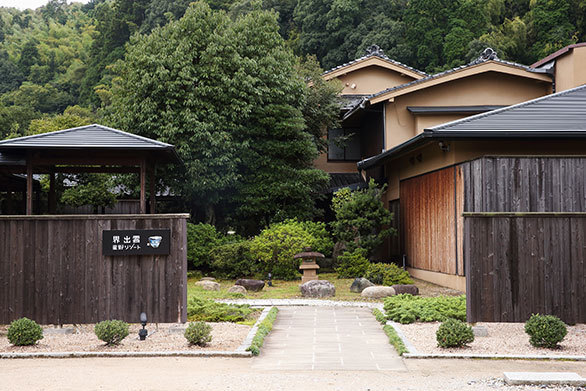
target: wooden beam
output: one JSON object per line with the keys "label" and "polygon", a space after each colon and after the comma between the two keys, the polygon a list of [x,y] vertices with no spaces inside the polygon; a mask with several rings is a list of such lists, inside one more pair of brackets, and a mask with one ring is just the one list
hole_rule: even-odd
{"label": "wooden beam", "polygon": [[150,190],[149,188],[150,204],[150,214],[152,214],[156,213],[156,199],[155,178],[155,164],[151,162],[150,167],[149,174],[149,184]]}
{"label": "wooden beam", "polygon": [[56,167],[54,170],[61,173],[122,173],[140,173],[140,167],[94,167],[72,166],[66,167]]}
{"label": "wooden beam", "polygon": [[27,177],[26,200],[26,215],[33,215],[33,168],[32,163],[30,157],[27,157]]}
{"label": "wooden beam", "polygon": [[146,212],[146,159],[141,161],[140,168],[140,214],[145,214]]}

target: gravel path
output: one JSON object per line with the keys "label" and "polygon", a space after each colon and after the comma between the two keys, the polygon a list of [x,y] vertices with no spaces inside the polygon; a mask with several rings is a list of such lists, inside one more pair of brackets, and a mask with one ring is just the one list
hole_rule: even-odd
{"label": "gravel path", "polygon": [[407,338],[415,347],[419,353],[433,354],[440,353],[492,354],[539,355],[586,355],[586,324],[580,324],[573,326],[568,326],[568,333],[561,344],[561,348],[554,350],[534,347],[529,344],[529,337],[524,331],[524,323],[477,323],[477,326],[484,326],[488,331],[488,337],[475,337],[475,341],[467,347],[446,349],[437,347],[437,343],[435,334],[440,324],[438,321],[431,323],[416,323],[399,326]]}
{"label": "gravel path", "polygon": [[[120,351],[176,351],[189,350],[232,351],[236,350],[246,337],[251,327],[233,323],[209,323],[212,327],[212,341],[205,347],[189,346],[181,331],[169,331],[178,325],[174,324],[158,324],[158,331],[155,325],[147,325],[148,332],[153,334],[148,336],[145,341],[139,341],[137,335],[141,326],[137,324],[130,325],[130,335],[124,339],[120,345],[112,347],[107,346],[94,335],[94,325],[81,325],[75,326],[77,332],[73,334],[53,334],[45,333],[44,338],[36,345],[19,347],[10,345],[6,336],[7,325],[0,327],[0,352],[16,353],[27,352],[34,352],[109,351],[115,352]],[[70,324],[65,327],[75,327]]]}

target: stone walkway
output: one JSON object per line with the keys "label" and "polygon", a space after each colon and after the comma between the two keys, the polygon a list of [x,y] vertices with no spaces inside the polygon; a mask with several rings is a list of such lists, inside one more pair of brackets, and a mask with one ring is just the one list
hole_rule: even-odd
{"label": "stone walkway", "polygon": [[272,331],[266,339],[259,357],[254,359],[253,368],[265,370],[406,370],[402,360],[390,345],[381,325],[377,322],[369,309],[363,308],[323,307],[284,307],[280,309]]}

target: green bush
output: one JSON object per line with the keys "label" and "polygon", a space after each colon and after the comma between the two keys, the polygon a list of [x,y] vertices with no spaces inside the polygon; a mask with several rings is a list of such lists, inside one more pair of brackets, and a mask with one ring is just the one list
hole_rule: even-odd
{"label": "green bush", "polygon": [[525,331],[530,337],[530,344],[536,347],[556,348],[560,342],[564,339],[567,333],[567,328],[564,322],[555,316],[551,315],[545,315],[533,314],[525,324]]}
{"label": "green bush", "polygon": [[325,257],[329,257],[332,255],[334,243],[332,237],[326,228],[326,224],[322,222],[304,221],[299,222],[293,219],[284,221],[287,223],[298,224],[311,235],[312,241],[309,246],[314,251],[322,253]]}
{"label": "green bush", "polygon": [[355,248],[352,252],[346,251],[337,258],[340,265],[336,270],[339,278],[350,278],[363,277],[366,273],[370,265],[370,263],[366,257],[367,255],[367,250],[360,248]]}
{"label": "green bush", "polygon": [[242,241],[240,242],[230,243],[219,246],[213,249],[209,253],[214,277],[229,279],[236,279],[246,277],[251,277],[258,273],[258,265],[254,260],[251,253],[251,245],[250,241]]}
{"label": "green bush", "polygon": [[269,333],[271,331],[278,312],[277,308],[273,306],[265,318],[259,325],[258,329],[254,337],[250,347],[247,348],[247,351],[249,351],[256,356],[260,354],[260,349],[264,343],[264,339]]}
{"label": "green bush", "polygon": [[94,328],[94,331],[97,337],[108,345],[118,345],[123,339],[129,335],[129,326],[126,322],[119,320],[107,320],[97,323]]}
{"label": "green bush", "polygon": [[12,321],[7,331],[7,336],[8,340],[12,345],[19,346],[33,345],[43,338],[43,329],[33,320],[24,317],[19,319]]}
{"label": "green bush", "polygon": [[246,305],[238,305],[216,302],[212,300],[197,298],[199,297],[192,297],[188,302],[188,320],[193,321],[220,322],[237,322],[247,320],[249,317],[255,310]]}
{"label": "green bush", "polygon": [[253,259],[260,261],[260,271],[264,274],[271,272],[274,279],[291,280],[299,279],[300,275],[299,268],[301,260],[292,258],[294,255],[303,251],[305,247],[310,247],[314,241],[313,237],[297,222],[292,223],[291,221],[272,225],[264,230],[251,241],[251,252]]}
{"label": "green bush", "polygon": [[471,327],[459,320],[455,319],[448,319],[440,325],[436,333],[436,338],[438,346],[444,348],[457,347],[461,347],[474,341],[474,335]]}
{"label": "green bush", "polygon": [[377,321],[384,325],[387,321],[386,316],[383,314],[384,313],[377,308],[373,308],[372,312],[375,317]]}
{"label": "green bush", "polygon": [[214,226],[202,223],[196,224],[187,223],[187,256],[188,262],[191,268],[200,269],[207,269],[210,265],[210,261],[209,254],[212,249],[225,243],[226,239],[222,234],[218,232]]}
{"label": "green bush", "polygon": [[444,321],[451,318],[466,321],[466,303],[465,296],[450,296],[428,297],[413,296],[409,294],[401,294],[391,297],[385,298],[384,303],[384,309],[389,319],[403,324],[412,323],[418,320],[423,322]]}
{"label": "green bush", "polygon": [[199,321],[199,322],[190,323],[186,329],[184,335],[188,342],[192,345],[204,346],[212,340],[211,331],[212,327],[204,322]]}
{"label": "green bush", "polygon": [[393,263],[386,264],[384,263],[371,263],[363,277],[377,285],[384,285],[389,286],[397,284],[413,284],[413,281],[410,276],[409,273]]}

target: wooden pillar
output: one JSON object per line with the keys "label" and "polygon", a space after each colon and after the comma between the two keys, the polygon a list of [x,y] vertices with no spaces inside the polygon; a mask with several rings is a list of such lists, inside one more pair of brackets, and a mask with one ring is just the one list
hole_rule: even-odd
{"label": "wooden pillar", "polygon": [[150,214],[155,214],[156,212],[156,198],[155,177],[155,165],[151,163],[150,167],[149,178],[149,185],[150,207]]}
{"label": "wooden pillar", "polygon": [[140,169],[140,214],[145,214],[146,212],[146,159],[141,160]]}
{"label": "wooden pillar", "polygon": [[48,210],[49,214],[55,214],[56,210],[56,203],[55,182],[55,172],[51,172],[49,175],[49,184],[48,205]]}
{"label": "wooden pillar", "polygon": [[33,169],[31,160],[30,156],[27,156],[26,167],[27,165],[27,176],[26,199],[26,215],[33,215]]}

